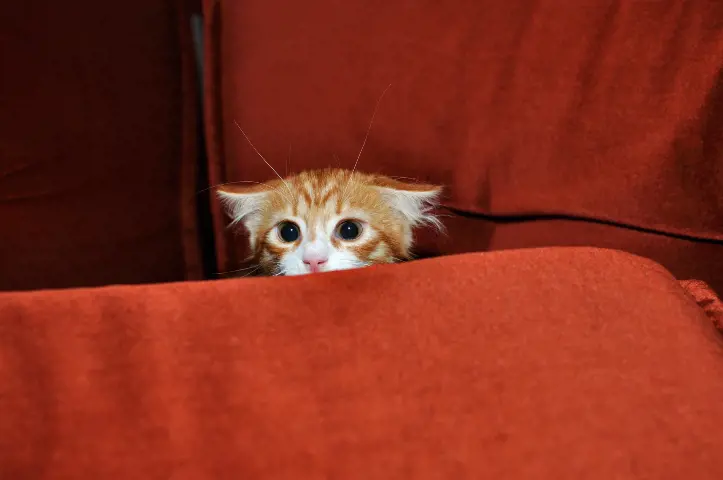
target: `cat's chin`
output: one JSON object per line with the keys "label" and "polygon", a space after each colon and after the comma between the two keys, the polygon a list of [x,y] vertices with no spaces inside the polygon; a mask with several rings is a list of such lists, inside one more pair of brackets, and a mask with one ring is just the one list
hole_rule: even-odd
{"label": "cat's chin", "polygon": [[314,271],[310,269],[295,269],[287,271],[283,271],[276,274],[276,276],[293,276],[310,275],[333,272],[336,271],[353,270],[365,267],[369,265],[361,264],[347,264],[334,267],[326,268]]}
{"label": "cat's chin", "polygon": [[333,271],[335,271],[338,269],[327,269],[329,270],[324,270],[310,271],[312,270],[304,271],[300,271],[283,272],[276,275],[278,276],[296,276],[311,275],[325,273]]}

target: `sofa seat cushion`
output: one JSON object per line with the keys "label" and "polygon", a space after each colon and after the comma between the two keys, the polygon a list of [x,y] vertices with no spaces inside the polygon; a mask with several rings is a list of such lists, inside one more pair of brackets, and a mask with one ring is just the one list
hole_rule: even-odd
{"label": "sofa seat cushion", "polygon": [[284,478],[413,479],[456,478],[723,479],[720,420],[723,416],[723,339],[705,313],[665,269],[640,257],[604,249],[552,248],[461,255],[359,270],[307,276],[0,294],[0,478]]}

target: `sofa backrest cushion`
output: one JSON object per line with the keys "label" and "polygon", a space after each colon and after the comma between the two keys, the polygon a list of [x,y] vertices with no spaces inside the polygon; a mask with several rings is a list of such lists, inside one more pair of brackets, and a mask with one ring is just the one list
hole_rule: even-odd
{"label": "sofa backrest cushion", "polygon": [[[236,120],[268,160],[283,174],[289,153],[291,171],[331,165],[351,168],[362,144],[376,101],[388,84],[358,168],[446,184],[446,205],[463,212],[493,216],[560,216],[618,223],[665,233],[723,241],[723,27],[723,2],[712,0],[653,2],[614,2],[595,0],[575,3],[474,1],[437,2],[331,1],[308,2],[251,0],[242,2],[207,2],[210,44],[208,106],[212,168],[215,182],[270,179],[274,174],[256,155],[234,124]],[[228,236],[220,238],[220,256],[243,257],[228,245],[243,243]],[[219,235],[226,220],[217,205]]]}

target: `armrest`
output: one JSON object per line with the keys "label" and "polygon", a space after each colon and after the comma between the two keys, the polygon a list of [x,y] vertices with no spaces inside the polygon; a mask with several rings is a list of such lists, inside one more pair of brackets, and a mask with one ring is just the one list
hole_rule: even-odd
{"label": "armrest", "polygon": [[720,446],[723,441],[723,341],[709,320],[669,273],[655,263],[616,251],[581,248],[551,248],[462,255],[359,270],[307,276],[0,294],[0,478],[10,478],[310,478],[537,478],[723,478]]}

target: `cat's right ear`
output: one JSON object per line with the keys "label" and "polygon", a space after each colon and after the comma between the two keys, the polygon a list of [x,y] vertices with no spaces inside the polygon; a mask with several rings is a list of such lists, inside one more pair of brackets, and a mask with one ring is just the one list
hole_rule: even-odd
{"label": "cat's right ear", "polygon": [[217,194],[221,202],[224,206],[228,214],[232,219],[231,225],[242,223],[249,232],[252,242],[255,237],[258,230],[261,218],[261,212],[264,205],[268,200],[269,194],[269,189],[256,185],[251,187],[235,185],[225,185],[217,188]]}

